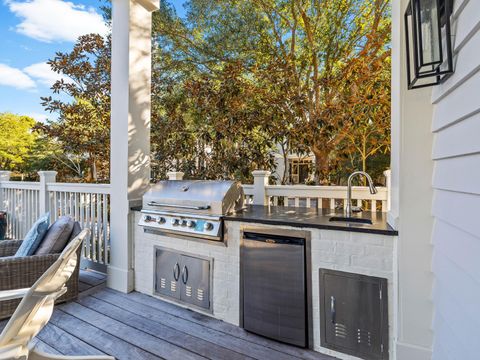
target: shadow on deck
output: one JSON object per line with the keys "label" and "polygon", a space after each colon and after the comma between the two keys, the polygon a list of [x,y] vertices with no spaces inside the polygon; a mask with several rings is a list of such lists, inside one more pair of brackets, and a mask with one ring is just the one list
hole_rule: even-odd
{"label": "shadow on deck", "polygon": [[[103,274],[87,271],[81,273],[80,288],[83,292],[77,301],[57,306],[49,323],[35,339],[37,347],[47,352],[68,355],[85,355],[108,354],[120,359],[134,360],[139,359],[222,359],[226,360],[245,359],[273,360],[304,359],[331,360],[332,358],[312,351],[286,345],[251,334],[240,328],[137,292],[122,294],[105,287],[106,279]],[[1,328],[5,323],[0,323]]]}

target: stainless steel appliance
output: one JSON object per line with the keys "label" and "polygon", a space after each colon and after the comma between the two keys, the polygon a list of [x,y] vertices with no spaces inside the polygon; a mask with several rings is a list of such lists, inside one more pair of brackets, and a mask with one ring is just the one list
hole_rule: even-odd
{"label": "stainless steel appliance", "polygon": [[223,216],[242,209],[244,201],[244,194],[241,184],[233,181],[177,181],[162,181],[152,186],[143,197],[142,215],[139,225],[144,227],[145,231],[154,230],[174,234],[210,240],[223,241]]}
{"label": "stainless steel appliance", "polygon": [[277,233],[269,233],[246,229],[243,233],[241,252],[241,267],[243,306],[243,326],[245,330],[273,339],[306,348],[309,344],[309,298],[308,293],[307,264],[306,237],[295,233],[289,234],[284,231]]}

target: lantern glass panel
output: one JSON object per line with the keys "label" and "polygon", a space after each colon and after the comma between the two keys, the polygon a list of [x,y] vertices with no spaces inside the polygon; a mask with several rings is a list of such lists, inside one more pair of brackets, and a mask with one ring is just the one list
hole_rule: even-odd
{"label": "lantern glass panel", "polygon": [[418,34],[420,38],[418,43],[421,44],[421,57],[419,63],[421,67],[427,66],[427,68],[421,69],[421,72],[434,69],[430,65],[438,64],[443,62],[442,56],[441,39],[441,34],[439,20],[439,9],[437,0],[418,0],[418,11],[420,26],[420,30]]}

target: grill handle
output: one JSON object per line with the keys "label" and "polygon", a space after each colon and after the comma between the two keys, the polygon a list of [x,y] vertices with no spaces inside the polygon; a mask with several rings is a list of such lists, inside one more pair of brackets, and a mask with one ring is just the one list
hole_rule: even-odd
{"label": "grill handle", "polygon": [[182,209],[199,210],[207,210],[211,208],[211,206],[207,204],[205,205],[196,206],[190,205],[179,205],[164,203],[160,203],[153,201],[149,202],[148,203],[149,206],[163,207],[178,208]]}

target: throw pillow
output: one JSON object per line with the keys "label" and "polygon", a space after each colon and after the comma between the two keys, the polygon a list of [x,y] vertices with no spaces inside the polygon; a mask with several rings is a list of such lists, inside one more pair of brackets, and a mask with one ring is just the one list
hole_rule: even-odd
{"label": "throw pillow", "polygon": [[82,228],[79,222],[75,222],[72,232],[68,241],[69,244],[72,240],[73,240],[81,233],[82,229]]}
{"label": "throw pillow", "polygon": [[46,213],[37,220],[25,237],[21,245],[17,251],[14,257],[22,257],[29,256],[33,255],[41,242],[48,229],[50,221],[50,213]]}
{"label": "throw pillow", "polygon": [[70,238],[74,225],[74,221],[71,217],[67,216],[62,216],[55,221],[50,227],[44,237],[41,243],[35,252],[35,255],[57,254],[62,252]]}

